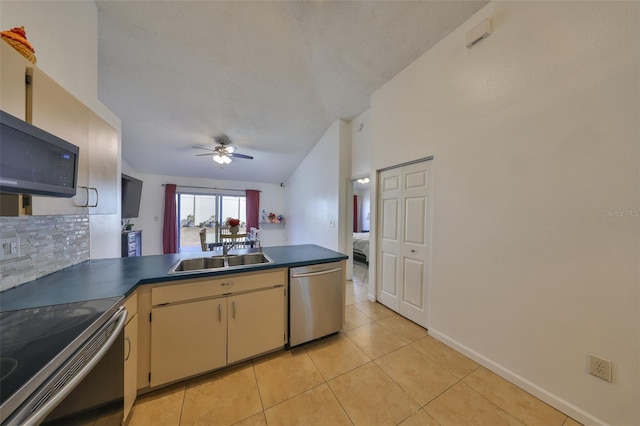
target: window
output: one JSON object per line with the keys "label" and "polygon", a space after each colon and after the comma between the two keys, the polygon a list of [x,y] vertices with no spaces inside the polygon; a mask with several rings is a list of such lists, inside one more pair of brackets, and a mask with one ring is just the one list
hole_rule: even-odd
{"label": "window", "polygon": [[186,251],[201,251],[200,237],[199,233],[202,228],[207,229],[207,232],[215,232],[215,223],[222,225],[228,217],[238,218],[241,222],[241,233],[245,232],[244,228],[246,221],[246,198],[242,196],[216,195],[207,195],[183,193],[178,193],[178,200],[179,242],[179,248],[181,252]]}

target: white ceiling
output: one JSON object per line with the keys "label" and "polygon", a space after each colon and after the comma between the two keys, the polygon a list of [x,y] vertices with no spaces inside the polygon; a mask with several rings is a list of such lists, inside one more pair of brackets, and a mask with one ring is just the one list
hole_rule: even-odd
{"label": "white ceiling", "polygon": [[[284,182],[323,134],[332,122],[339,118],[350,120],[368,109],[370,94],[463,22],[487,1],[444,1],[97,1],[99,26],[98,71],[99,97],[122,121],[122,157],[136,172],[273,183]],[[237,159],[222,169],[208,157],[195,157],[202,152],[193,146],[214,147],[213,136],[228,135],[240,153],[255,156],[253,160]]]}

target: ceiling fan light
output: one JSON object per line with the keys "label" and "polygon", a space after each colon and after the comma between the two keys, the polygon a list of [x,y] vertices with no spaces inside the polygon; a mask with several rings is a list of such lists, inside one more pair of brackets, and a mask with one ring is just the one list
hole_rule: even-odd
{"label": "ceiling fan light", "polygon": [[219,164],[225,164],[224,159],[227,158],[226,156],[224,157],[219,154],[216,154],[212,157],[215,162]]}
{"label": "ceiling fan light", "polygon": [[231,158],[225,155],[222,157],[222,161],[224,164],[228,164],[232,162]]}

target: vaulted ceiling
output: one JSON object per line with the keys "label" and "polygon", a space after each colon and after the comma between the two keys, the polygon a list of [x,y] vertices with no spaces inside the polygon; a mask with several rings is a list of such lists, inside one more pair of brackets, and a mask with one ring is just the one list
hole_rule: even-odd
{"label": "vaulted ceiling", "polygon": [[[334,120],[341,118],[349,121],[368,109],[371,93],[435,44],[488,2],[484,1],[106,1],[97,1],[99,25],[98,72],[99,97],[122,121],[122,150],[124,160],[137,172],[218,179],[276,183],[285,181]],[[207,157],[195,155],[205,152],[194,147],[215,147],[213,137],[227,135],[242,154],[254,156],[253,160],[237,159],[222,168]]]}

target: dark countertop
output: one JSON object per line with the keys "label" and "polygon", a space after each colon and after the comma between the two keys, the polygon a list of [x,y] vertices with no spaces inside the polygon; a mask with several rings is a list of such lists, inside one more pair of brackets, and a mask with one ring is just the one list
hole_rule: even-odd
{"label": "dark countertop", "polygon": [[[201,273],[189,273],[167,274],[171,267],[181,259],[196,258],[215,254],[211,252],[202,252],[93,260],[76,265],[0,293],[0,312],[110,297],[127,296],[133,292],[137,286],[152,283],[175,281],[193,278],[212,277],[251,271],[300,266],[344,260],[349,258],[344,254],[315,245],[297,245],[293,246],[263,247],[263,252],[272,259],[274,263],[249,266],[245,268],[214,270]],[[232,251],[232,253],[257,251],[257,249]]]}

